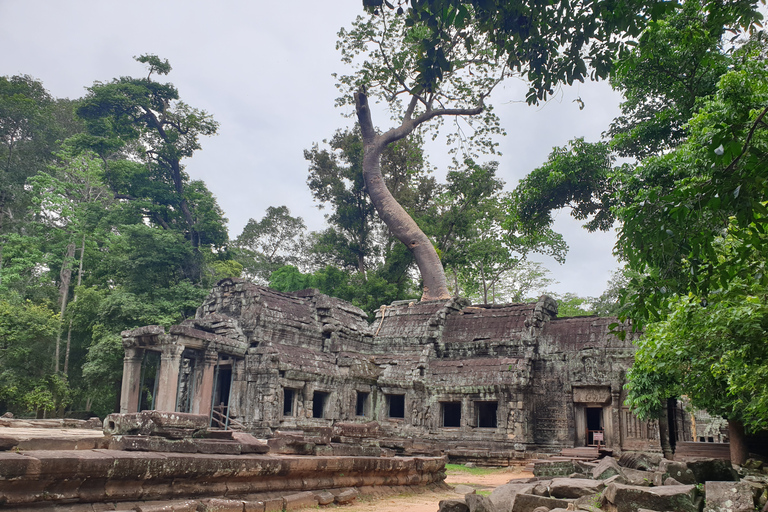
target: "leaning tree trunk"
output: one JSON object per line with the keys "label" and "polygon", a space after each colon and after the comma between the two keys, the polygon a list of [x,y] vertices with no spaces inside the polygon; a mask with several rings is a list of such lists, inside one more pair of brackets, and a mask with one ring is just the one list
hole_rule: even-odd
{"label": "leaning tree trunk", "polygon": [[423,280],[423,291],[422,300],[443,300],[451,297],[447,284],[442,264],[432,243],[415,222],[396,200],[387,188],[381,172],[381,154],[387,145],[410,134],[417,125],[409,125],[405,123],[397,129],[391,130],[382,136],[376,134],[366,96],[362,93],[356,93],[356,108],[364,143],[363,175],[368,194],[381,219],[396,238],[406,245],[414,256]]}
{"label": "leaning tree trunk", "polygon": [[75,248],[75,244],[73,243],[68,245],[60,273],[60,312],[59,323],[55,348],[55,373],[58,374],[60,369],[60,348],[63,325],[63,320],[66,309],[71,277],[71,263],[74,256]]}

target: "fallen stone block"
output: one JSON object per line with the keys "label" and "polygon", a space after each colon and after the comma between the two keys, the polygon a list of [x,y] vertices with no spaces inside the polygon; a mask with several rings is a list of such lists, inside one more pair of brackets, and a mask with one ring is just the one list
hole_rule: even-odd
{"label": "fallen stone block", "polygon": [[355,488],[351,488],[342,491],[336,494],[335,501],[336,504],[343,505],[351,503],[356,500],[359,493]]}
{"label": "fallen stone block", "polygon": [[755,504],[753,488],[748,484],[743,482],[723,481],[707,481],[705,485],[705,505],[704,512],[751,512],[755,510]]}
{"label": "fallen stone block", "polygon": [[252,453],[257,454],[261,454],[268,453],[269,447],[266,440],[258,439],[249,433],[236,431],[232,431],[232,439],[242,445],[241,453],[246,454]]}
{"label": "fallen stone block", "polygon": [[121,414],[117,413],[108,415],[105,419],[103,429],[104,435],[157,435],[175,438],[190,437],[196,432],[207,429],[209,420],[208,415],[158,411],[151,410],[132,413]]}
{"label": "fallen stone block", "polygon": [[565,476],[579,471],[579,469],[573,461],[542,461],[534,463],[533,473],[537,477],[542,477]]}
{"label": "fallen stone block", "polygon": [[554,478],[549,485],[549,495],[554,498],[570,499],[575,499],[584,496],[596,494],[604,489],[605,485],[604,481],[598,480],[567,478]]}
{"label": "fallen stone block", "polygon": [[688,468],[693,474],[696,482],[701,483],[712,481],[738,481],[739,477],[730,460],[714,459],[703,459],[694,461],[687,463]]}
{"label": "fallen stone block", "polygon": [[511,512],[529,512],[539,507],[547,507],[547,511],[553,508],[567,508],[569,501],[561,499],[551,498],[527,494],[517,494],[512,505]]}
{"label": "fallen stone block", "polygon": [[671,477],[684,484],[694,484],[698,482],[686,463],[677,461],[671,461],[663,458],[659,465],[659,472],[664,473],[667,477]]}
{"label": "fallen stone block", "polygon": [[304,455],[315,455],[315,444],[304,442],[302,437],[300,442],[292,438],[278,437],[276,438],[272,438],[267,441],[270,452],[281,454]]}
{"label": "fallen stone block", "polygon": [[284,510],[287,511],[297,510],[307,508],[316,508],[318,505],[318,500],[313,492],[306,491],[306,492],[291,494],[283,497],[284,503]]}
{"label": "fallen stone block", "polygon": [[475,494],[476,493],[476,489],[468,485],[463,484],[459,484],[454,487],[454,492],[461,495],[471,494]]}
{"label": "fallen stone block", "polygon": [[335,496],[331,493],[327,491],[322,491],[320,492],[316,492],[315,495],[320,506],[328,505],[334,502]]}
{"label": "fallen stone block", "polygon": [[466,503],[462,500],[441,500],[439,503],[439,512],[469,512],[469,508]]}
{"label": "fallen stone block", "polygon": [[658,466],[662,458],[662,456],[658,454],[638,452],[623,452],[619,459],[619,465],[623,467],[637,470],[654,471]]}
{"label": "fallen stone block", "polygon": [[528,494],[531,494],[539,496],[549,496],[549,485],[551,482],[551,480],[543,480],[535,484],[533,488]]}
{"label": "fallen stone block", "polygon": [[649,471],[633,469],[631,468],[625,467],[621,469],[626,482],[615,482],[618,483],[624,483],[629,485],[642,486],[649,486],[654,485],[655,478],[655,474]]}
{"label": "fallen stone block", "polygon": [[592,477],[595,479],[605,480],[613,476],[622,474],[622,471],[617,461],[612,457],[606,457],[601,459],[597,466],[592,471]]}
{"label": "fallen stone block", "polygon": [[492,491],[489,497],[493,503],[497,510],[497,512],[509,512],[511,510],[515,496],[519,493],[531,493],[536,484],[534,483],[509,483],[497,487]]}
{"label": "fallen stone block", "polygon": [[465,495],[465,502],[470,512],[497,512],[495,506],[488,496],[480,495],[473,493]]}
{"label": "fallen stone block", "polygon": [[663,485],[667,486],[674,485],[685,485],[671,477],[669,477],[664,480]]}
{"label": "fallen stone block", "polygon": [[658,511],[692,512],[698,512],[700,500],[696,487],[692,485],[664,486],[654,487],[632,486],[614,483],[607,486],[603,492],[604,504],[603,509],[612,512],[636,512],[638,508],[646,508]]}

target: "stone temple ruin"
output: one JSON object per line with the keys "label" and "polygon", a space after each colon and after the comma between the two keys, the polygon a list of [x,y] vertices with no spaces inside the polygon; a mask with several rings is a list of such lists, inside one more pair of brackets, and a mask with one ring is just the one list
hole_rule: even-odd
{"label": "stone temple ruin", "polygon": [[270,437],[277,431],[304,431],[344,424],[365,424],[378,446],[402,454],[445,454],[454,460],[482,460],[498,464],[573,447],[600,445],[619,451],[660,451],[658,423],[637,420],[623,404],[625,374],[632,362],[634,350],[630,339],[622,340],[608,332],[612,318],[589,317],[557,318],[557,302],[546,296],[531,304],[472,306],[464,298],[438,302],[397,302],[381,308],[371,325],[362,309],[314,290],[282,293],[238,279],[224,279],[213,289],[194,317],[165,331],[161,326],[147,326],[122,333],[125,352],[121,413],[150,409],[210,415],[212,425],[246,430],[260,437]]}

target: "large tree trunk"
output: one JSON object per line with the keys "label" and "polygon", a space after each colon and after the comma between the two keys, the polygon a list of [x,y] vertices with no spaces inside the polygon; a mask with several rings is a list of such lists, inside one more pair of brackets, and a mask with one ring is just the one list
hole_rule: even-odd
{"label": "large tree trunk", "polygon": [[71,265],[75,250],[75,244],[69,244],[63,261],[60,273],[60,316],[55,349],[55,373],[58,374],[60,369],[60,348],[64,314],[66,309],[72,270]]}
{"label": "large tree trunk", "polygon": [[367,191],[380,217],[395,237],[407,246],[414,256],[423,280],[423,301],[447,299],[451,297],[447,284],[442,264],[432,243],[410,216],[395,199],[387,188],[381,172],[381,155],[387,144],[404,137],[413,131],[416,125],[402,125],[399,129],[400,133],[395,136],[383,137],[376,134],[366,96],[362,93],[356,93],[356,107],[364,144],[363,174]]}
{"label": "large tree trunk", "polygon": [[670,438],[669,418],[667,402],[665,400],[662,409],[660,418],[658,419],[659,427],[660,442],[664,458],[672,460],[674,455]]}
{"label": "large tree trunk", "polygon": [[744,427],[741,422],[734,420],[728,420],[730,450],[731,464],[743,465],[747,460],[749,455],[749,451],[747,446]]}
{"label": "large tree trunk", "polygon": [[[73,321],[70,317],[67,334],[67,338],[63,371],[65,378],[68,374],[68,372],[71,344],[71,334]],[[82,282],[83,265],[86,235],[83,233],[82,243],[80,251],[81,252],[80,257],[78,271],[77,287],[81,286]],[[73,303],[77,301],[77,294],[76,292],[73,298]]]}

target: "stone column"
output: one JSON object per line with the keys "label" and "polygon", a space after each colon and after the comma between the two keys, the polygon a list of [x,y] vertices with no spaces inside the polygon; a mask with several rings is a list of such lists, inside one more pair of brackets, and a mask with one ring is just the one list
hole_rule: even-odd
{"label": "stone column", "polygon": [[209,415],[212,407],[212,396],[214,384],[215,373],[215,369],[218,358],[218,352],[209,349],[204,352],[201,376],[199,383],[195,388],[195,393],[193,399],[192,412],[196,414],[202,414]]}
{"label": "stone column", "polygon": [[162,346],[161,359],[155,405],[157,411],[175,412],[176,406],[179,373],[180,369],[181,357],[184,349],[183,345],[169,344]]}
{"label": "stone column", "polygon": [[122,381],[120,405],[120,412],[124,414],[138,411],[140,397],[141,377],[141,369],[144,353],[144,349],[132,347],[125,347],[124,365]]}
{"label": "stone column", "polygon": [[622,427],[620,419],[621,405],[621,387],[617,388],[612,388],[611,393],[611,414],[613,431],[612,429],[612,448],[615,450],[622,450],[622,444],[621,435]]}

